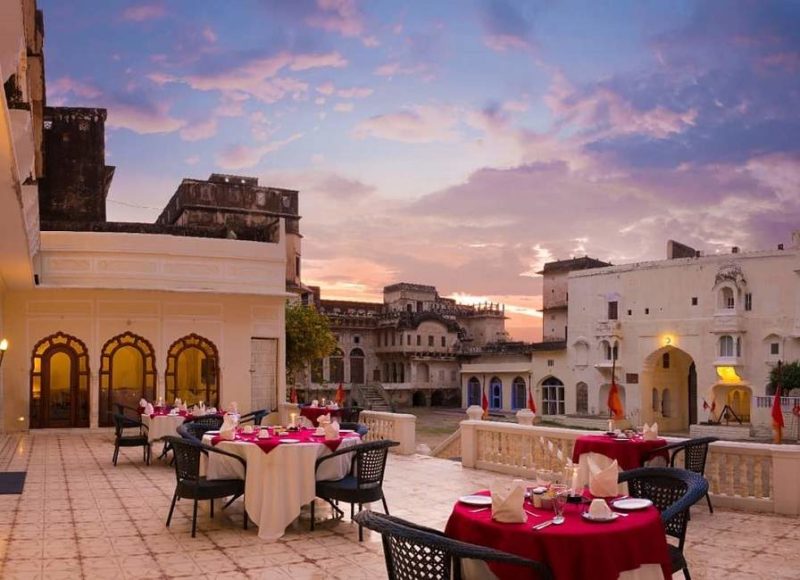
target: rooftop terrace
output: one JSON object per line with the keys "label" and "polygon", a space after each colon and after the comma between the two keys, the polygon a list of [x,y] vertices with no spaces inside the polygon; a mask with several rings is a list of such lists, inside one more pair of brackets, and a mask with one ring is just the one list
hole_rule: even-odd
{"label": "rooftop terrace", "polygon": [[[314,533],[308,531],[307,513],[294,523],[281,540],[270,544],[259,539],[254,525],[247,531],[241,530],[241,500],[211,520],[203,507],[199,518],[197,538],[190,538],[190,502],[180,502],[170,529],[164,527],[175,480],[174,472],[164,461],[144,466],[139,449],[123,449],[118,467],[111,466],[112,436],[110,432],[93,433],[74,431],[0,436],[0,464],[3,470],[26,470],[27,480],[22,495],[0,495],[0,576],[5,579],[160,578],[359,579],[386,578],[380,538],[367,530],[364,543],[357,540],[357,527],[348,520],[332,520],[328,510],[317,510],[321,521]],[[739,512],[720,508],[711,516],[703,503],[692,509],[686,552],[694,579],[797,579],[800,568],[800,522],[797,518]],[[463,468],[459,463],[417,455],[390,457],[385,491],[392,514],[442,530],[456,497],[489,486],[493,480],[507,477],[494,473]]]}

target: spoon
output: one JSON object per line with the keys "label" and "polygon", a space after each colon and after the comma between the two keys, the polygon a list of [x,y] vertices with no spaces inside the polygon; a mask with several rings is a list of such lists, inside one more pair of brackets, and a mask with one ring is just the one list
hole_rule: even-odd
{"label": "spoon", "polygon": [[532,525],[532,529],[536,530],[540,530],[545,528],[551,525],[560,525],[564,523],[565,519],[563,516],[557,516],[552,519],[533,526]]}

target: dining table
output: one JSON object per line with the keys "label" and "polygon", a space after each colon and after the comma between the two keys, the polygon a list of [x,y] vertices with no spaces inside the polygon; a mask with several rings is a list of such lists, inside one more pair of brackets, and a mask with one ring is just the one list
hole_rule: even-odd
{"label": "dining table", "polygon": [[246,474],[241,462],[223,455],[210,453],[201,457],[201,474],[210,479],[245,479],[244,501],[248,516],[259,527],[258,538],[268,541],[278,540],[284,533],[286,528],[300,515],[303,506],[308,505],[316,496],[316,480],[340,480],[351,471],[352,454],[343,454],[323,463],[318,470],[314,469],[317,459],[339,449],[345,449],[360,443],[361,439],[357,433],[343,429],[335,439],[328,439],[313,429],[301,429],[294,431],[277,430],[272,427],[237,428],[233,440],[223,439],[217,432],[207,432],[203,438],[203,443],[237,455],[246,461]]}
{"label": "dining table", "polygon": [[[668,451],[657,452],[658,449],[667,445],[667,441],[661,438],[645,439],[639,435],[630,437],[616,434],[580,435],[575,441],[572,456],[572,463],[577,466],[576,479],[573,483],[575,487],[582,488],[590,483],[591,474],[594,470],[607,468],[615,459],[620,470],[628,470],[641,467],[654,456],[668,460]],[[627,491],[627,484],[620,484],[619,490],[622,494]]]}
{"label": "dining table", "polygon": [[145,413],[141,414],[142,423],[146,425],[148,429],[148,440],[150,443],[165,436],[176,436],[176,429],[185,422],[194,417],[189,413],[184,411],[174,412],[164,409],[158,409],[153,413],[149,414]]}
{"label": "dining table", "polygon": [[[549,521],[553,516],[552,509],[536,508],[527,498],[524,503],[527,521],[520,523],[503,523],[493,520],[491,507],[477,508],[460,500],[455,504],[446,526],[445,534],[454,539],[499,550],[544,563],[550,567],[556,580],[590,579],[595,580],[661,580],[671,577],[671,567],[665,531],[658,511],[653,505],[632,511],[614,510],[625,515],[614,516],[613,520],[600,522],[588,520],[584,514],[589,503],[567,504],[564,509],[565,522],[560,525],[553,524],[540,529],[534,529],[534,525]],[[475,560],[465,562],[474,578],[485,580],[522,580],[536,577],[534,572],[506,564],[487,564]],[[489,496],[489,492],[485,490],[475,495]]]}
{"label": "dining table", "polygon": [[310,405],[300,406],[300,415],[309,419],[315,427],[319,425],[318,421],[321,416],[329,414],[331,419],[336,418],[341,419],[343,412],[343,407],[337,407],[331,408],[324,406],[319,406],[315,407]]}

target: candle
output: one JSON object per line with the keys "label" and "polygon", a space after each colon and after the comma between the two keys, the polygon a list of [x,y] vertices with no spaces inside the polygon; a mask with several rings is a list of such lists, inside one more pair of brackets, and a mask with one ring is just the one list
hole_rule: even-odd
{"label": "candle", "polygon": [[322,406],[325,406],[326,402],[326,399],[323,397],[321,401]]}
{"label": "candle", "polygon": [[296,413],[291,413],[290,415],[291,427],[295,427],[296,423],[296,417],[297,417]]}
{"label": "candle", "polygon": [[608,432],[613,432],[614,430],[614,422],[613,420],[609,420],[608,423]]}
{"label": "candle", "polygon": [[578,466],[574,466],[572,472],[572,476],[571,485],[574,495],[580,495],[578,487]]}

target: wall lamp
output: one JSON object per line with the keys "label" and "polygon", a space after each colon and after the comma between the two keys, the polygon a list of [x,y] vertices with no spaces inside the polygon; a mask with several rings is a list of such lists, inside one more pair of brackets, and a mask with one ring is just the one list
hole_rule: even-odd
{"label": "wall lamp", "polygon": [[0,340],[0,367],[2,364],[2,362],[6,352],[8,348],[8,340],[4,338],[4,339]]}

